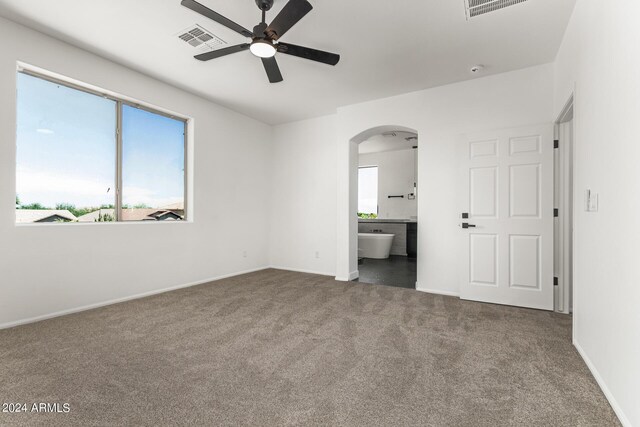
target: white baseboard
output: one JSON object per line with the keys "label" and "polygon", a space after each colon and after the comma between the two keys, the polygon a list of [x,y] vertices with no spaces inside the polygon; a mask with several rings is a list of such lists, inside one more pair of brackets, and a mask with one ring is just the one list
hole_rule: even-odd
{"label": "white baseboard", "polygon": [[270,267],[261,267],[206,279],[194,282],[175,286],[133,295],[78,307],[38,316],[0,324],[0,330],[37,322],[57,317],[89,310],[128,301],[142,298],[154,295],[203,284],[232,277],[264,270]]}
{"label": "white baseboard", "polygon": [[579,344],[579,343],[574,340],[573,344],[589,369],[618,418],[621,424],[625,427],[631,427],[632,425],[626,416],[610,391],[599,373],[585,352]]}
{"label": "white baseboard", "polygon": [[345,282],[352,281],[359,278],[359,271],[357,270],[350,273],[349,273],[348,277],[342,276],[336,276],[335,279],[336,281],[340,281]]}
{"label": "white baseboard", "polygon": [[272,265],[267,268],[289,271],[295,272],[311,274],[326,276],[334,276],[334,273],[326,272],[312,271],[314,270],[299,269],[287,267],[277,266]]}
{"label": "white baseboard", "polygon": [[417,281],[416,284],[416,290],[421,292],[440,295],[456,297],[460,296],[459,292],[448,291],[444,290],[432,289],[421,287],[419,283]]}

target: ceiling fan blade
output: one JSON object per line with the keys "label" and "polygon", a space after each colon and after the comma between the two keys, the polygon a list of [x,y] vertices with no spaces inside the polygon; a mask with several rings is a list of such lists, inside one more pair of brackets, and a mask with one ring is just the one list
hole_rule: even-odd
{"label": "ceiling fan blade", "polygon": [[340,61],[340,55],[305,47],[284,43],[278,43],[277,48],[278,52],[295,56],[302,58],[335,66]]}
{"label": "ceiling fan blade", "polygon": [[275,83],[282,82],[283,78],[276,60],[274,56],[269,58],[262,58],[262,62],[269,79],[270,83]]}
{"label": "ceiling fan blade", "polygon": [[201,54],[195,56],[195,58],[201,61],[206,61],[210,60],[231,54],[240,52],[246,50],[250,48],[250,44],[246,43],[244,44],[236,45],[221,49],[219,49]]}
{"label": "ceiling fan blade", "polygon": [[230,29],[237,32],[246,37],[253,37],[253,33],[247,29],[223,16],[201,4],[194,0],[182,0],[181,4],[186,7],[220,24],[225,26]]}
{"label": "ceiling fan blade", "polygon": [[299,21],[308,13],[313,9],[312,5],[306,0],[290,0],[266,29],[265,34],[274,40],[278,40],[281,37]]}

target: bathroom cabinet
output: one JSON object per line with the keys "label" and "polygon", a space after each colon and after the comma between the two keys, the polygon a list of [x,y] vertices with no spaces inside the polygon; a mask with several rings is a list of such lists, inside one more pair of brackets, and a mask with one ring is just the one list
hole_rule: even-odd
{"label": "bathroom cabinet", "polygon": [[406,240],[407,250],[407,256],[410,258],[417,258],[417,223],[406,223],[407,229],[407,236]]}

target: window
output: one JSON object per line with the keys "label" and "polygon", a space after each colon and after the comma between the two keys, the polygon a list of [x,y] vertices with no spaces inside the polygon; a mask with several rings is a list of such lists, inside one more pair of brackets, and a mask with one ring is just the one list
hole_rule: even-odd
{"label": "window", "polygon": [[378,211],[378,166],[370,166],[368,167],[360,167],[358,171],[358,216],[365,218],[376,218]]}
{"label": "window", "polygon": [[179,220],[184,218],[184,146],[184,122],[126,105],[122,109],[122,211],[121,220],[126,221],[144,220],[152,217],[159,220]]}
{"label": "window", "polygon": [[79,88],[26,72],[17,72],[17,158],[16,181],[16,223],[40,223],[138,221],[178,221],[185,219],[185,169],[186,121],[158,112],[131,105],[119,99]]}

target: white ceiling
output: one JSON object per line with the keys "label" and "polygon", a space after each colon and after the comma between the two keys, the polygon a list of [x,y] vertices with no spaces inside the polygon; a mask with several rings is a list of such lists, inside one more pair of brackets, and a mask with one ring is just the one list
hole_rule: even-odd
{"label": "white ceiling", "polygon": [[[282,41],[334,52],[341,54],[341,61],[336,68],[279,53],[278,59],[285,81],[277,84],[269,84],[260,61],[247,51],[203,63],[192,58],[195,50],[175,37],[178,32],[197,23],[223,39],[230,45],[244,43],[247,39],[181,6],[178,0],[0,0],[0,15],[98,54],[270,124],[281,123],[333,113],[338,107],[474,78],[468,69],[474,64],[485,64],[483,76],[553,62],[576,0],[532,0],[467,21],[465,15],[464,0],[310,0],[315,9],[283,37]],[[207,6],[250,29],[261,19],[254,0],[200,0]],[[286,0],[275,0],[274,9],[266,16],[269,22],[283,6]]]}
{"label": "white ceiling", "polygon": [[359,144],[358,147],[359,154],[366,154],[391,151],[396,151],[413,149],[414,146],[418,146],[418,140],[411,140],[407,141],[407,138],[412,137],[417,137],[416,133],[397,131],[384,134],[375,135],[364,141]]}

